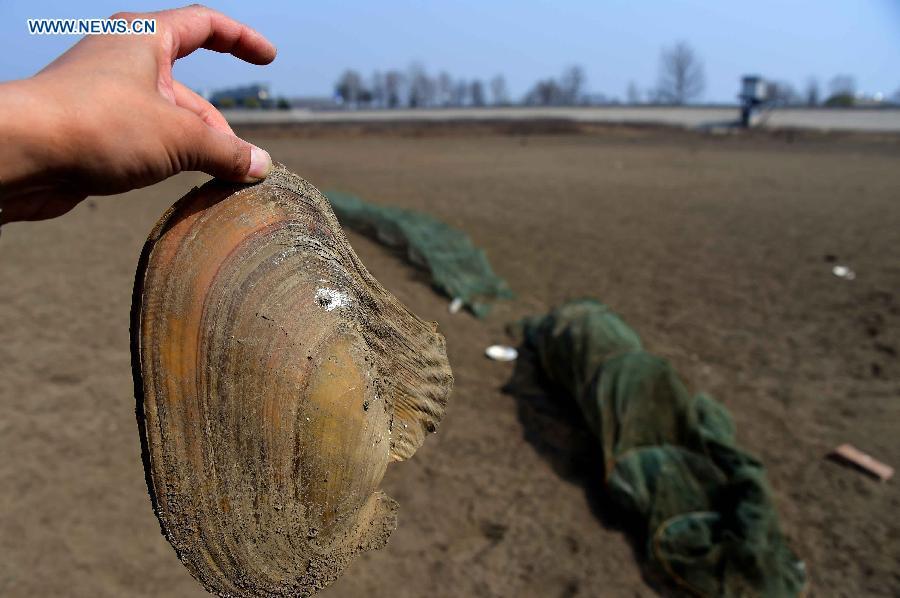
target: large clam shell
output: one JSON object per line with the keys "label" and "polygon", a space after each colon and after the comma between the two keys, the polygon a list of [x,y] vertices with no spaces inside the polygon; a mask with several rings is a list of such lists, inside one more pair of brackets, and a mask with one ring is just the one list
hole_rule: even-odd
{"label": "large clam shell", "polygon": [[223,596],[302,596],[311,594],[337,577],[357,552],[382,546],[395,525],[396,503],[377,489],[389,462],[409,458],[441,419],[452,382],[443,338],[431,324],[413,315],[371,276],[350,247],[326,199],[305,180],[278,166],[266,181],[251,187],[212,182],[182,198],[162,217],[146,243],[137,272],[132,312],[132,346],[138,417],[149,491],[163,532],[191,573],[209,590]]}

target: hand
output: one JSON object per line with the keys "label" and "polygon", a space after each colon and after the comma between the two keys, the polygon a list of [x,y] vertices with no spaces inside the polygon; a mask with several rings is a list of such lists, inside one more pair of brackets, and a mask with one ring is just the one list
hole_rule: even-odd
{"label": "hand", "polygon": [[266,177],[271,169],[270,154],[236,137],[222,115],[207,101],[172,78],[172,63],[200,48],[231,54],[254,65],[272,62],[277,50],[261,34],[209,8],[195,6],[147,14],[117,14],[112,18],[156,18],[157,32],[151,35],[88,35],[31,79],[0,84],[0,222],[47,219],[64,214],[87,196],[113,194],[153,184],[185,170],[198,170],[234,182],[254,182]]}

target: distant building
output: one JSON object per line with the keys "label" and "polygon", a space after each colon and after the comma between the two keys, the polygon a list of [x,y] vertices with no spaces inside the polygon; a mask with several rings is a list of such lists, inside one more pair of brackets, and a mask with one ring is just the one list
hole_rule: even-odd
{"label": "distant building", "polygon": [[738,97],[743,101],[758,104],[767,100],[768,84],[761,76],[755,75],[742,76],[741,92]]}
{"label": "distant building", "polygon": [[255,84],[246,86],[215,91],[210,95],[209,100],[214,106],[221,108],[241,107],[250,108],[271,108],[275,107],[275,102],[271,95],[268,85],[260,84]]}
{"label": "distant building", "polygon": [[755,113],[759,107],[767,101],[770,87],[766,81],[760,75],[748,75],[741,78],[741,90],[737,97],[741,100],[741,126],[745,127],[749,127]]}

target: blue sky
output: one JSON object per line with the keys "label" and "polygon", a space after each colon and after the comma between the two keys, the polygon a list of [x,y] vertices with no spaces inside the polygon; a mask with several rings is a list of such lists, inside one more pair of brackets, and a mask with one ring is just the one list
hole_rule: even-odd
{"label": "blue sky", "polygon": [[[207,4],[244,21],[266,34],[279,48],[275,64],[256,68],[213,53],[192,56],[176,67],[176,76],[192,88],[207,89],[255,81],[268,82],[278,95],[327,95],[339,73],[348,66],[367,74],[375,69],[402,68],[417,60],[433,72],[444,69],[455,76],[486,79],[503,72],[514,97],[524,93],[535,79],[558,74],[568,64],[584,65],[590,91],[623,98],[630,80],[644,90],[656,83],[660,47],[686,39],[704,60],[707,83],[704,101],[733,101],[741,74],[751,72],[790,82],[801,89],[812,75],[824,85],[834,74],[854,74],[859,91],[892,93],[900,88],[900,0],[757,0],[749,3],[726,0],[544,0],[368,1],[210,0]],[[35,72],[76,40],[71,37],[31,36],[26,32],[27,17],[104,17],[119,10],[152,10],[173,6],[138,0],[121,1],[3,0],[0,9],[0,79],[23,78]]]}

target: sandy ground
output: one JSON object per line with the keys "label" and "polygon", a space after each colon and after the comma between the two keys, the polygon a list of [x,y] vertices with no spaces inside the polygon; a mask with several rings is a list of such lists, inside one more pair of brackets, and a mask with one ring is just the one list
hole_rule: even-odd
{"label": "sandy ground", "polygon": [[[658,592],[598,486],[598,449],[556,395],[504,392],[514,367],[484,360],[483,347],[505,339],[504,323],[575,297],[594,295],[614,307],[639,331],[650,349],[674,361],[693,390],[707,390],[732,409],[741,442],[766,462],[785,531],[811,571],[813,596],[900,596],[900,480],[880,483],[823,458],[831,447],[846,441],[900,466],[900,294],[900,143],[895,139],[811,137],[709,137],[663,130],[619,128],[577,135],[492,135],[480,130],[441,135],[248,134],[322,189],[342,189],[375,201],[422,209],[468,231],[519,295],[483,321],[447,313],[446,300],[431,291],[420,274],[368,240],[351,235],[353,246],[380,281],[421,316],[441,322],[457,381],[447,418],[411,461],[390,467],[383,488],[400,502],[399,526],[386,549],[360,557],[324,596],[652,596]],[[146,493],[136,430],[128,350],[128,319],[133,272],[143,239],[165,207],[206,177],[190,174],[121,197],[91,199],[58,221],[4,227],[0,248],[0,596],[204,596],[161,535]],[[829,258],[858,272],[853,282],[834,277]]]}

